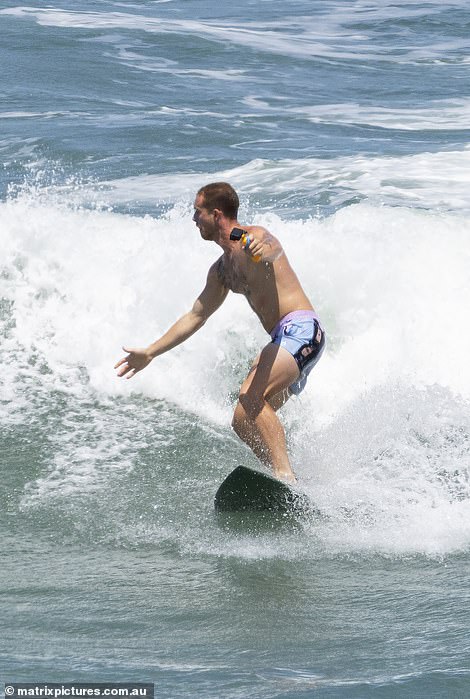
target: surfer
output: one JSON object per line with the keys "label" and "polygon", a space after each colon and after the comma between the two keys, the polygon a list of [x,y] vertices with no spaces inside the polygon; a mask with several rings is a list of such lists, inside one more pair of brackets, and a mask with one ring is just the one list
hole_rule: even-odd
{"label": "surfer", "polygon": [[276,412],[292,394],[298,395],[304,388],[308,374],[320,357],[324,347],[325,335],[319,319],[293,270],[279,241],[264,227],[254,225],[242,226],[238,221],[239,198],[230,183],[217,182],[201,187],[195,198],[193,219],[203,239],[217,243],[224,252],[209,269],[205,287],[189,312],[185,314],[161,337],[146,348],[123,348],[127,355],[115,365],[120,377],[132,378],[155,358],[183,342],[203,326],[207,320],[221,305],[230,291],[243,294],[272,339],[255,359],[241,387],[233,417],[232,426],[238,436],[248,445],[263,464],[272,469],[276,477],[292,482],[296,480],[288,457],[285,433]]}

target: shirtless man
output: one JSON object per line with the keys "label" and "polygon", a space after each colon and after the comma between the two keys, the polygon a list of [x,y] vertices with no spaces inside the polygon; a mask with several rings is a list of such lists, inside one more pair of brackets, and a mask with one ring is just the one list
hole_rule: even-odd
{"label": "shirtless man", "polygon": [[[242,226],[237,221],[239,201],[236,191],[227,183],[218,182],[201,187],[195,199],[193,219],[203,239],[217,243],[224,253],[209,269],[206,285],[190,311],[184,315],[160,338],[146,348],[137,349],[123,348],[128,354],[117,363],[118,376],[130,378],[143,369],[155,358],[183,342],[203,326],[206,321],[222,304],[229,291],[244,294],[271,339],[254,361],[241,387],[231,426],[238,436],[247,444],[262,463],[273,470],[275,477],[289,481],[296,481],[288,458],[285,433],[276,412],[292,394],[299,394],[304,388],[308,374],[320,357],[325,343],[324,331],[314,310],[291,267],[279,241],[262,226]],[[236,241],[229,236],[234,228],[242,229],[248,235]]]}

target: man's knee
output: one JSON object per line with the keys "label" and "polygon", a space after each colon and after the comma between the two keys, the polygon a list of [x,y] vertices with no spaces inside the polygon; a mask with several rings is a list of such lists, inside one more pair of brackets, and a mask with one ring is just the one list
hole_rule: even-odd
{"label": "man's knee", "polygon": [[246,392],[241,392],[238,400],[238,404],[248,420],[255,420],[266,404],[266,400],[264,396],[255,394],[250,391]]}
{"label": "man's knee", "polygon": [[247,393],[241,392],[234,413],[232,421],[232,426],[237,434],[242,430],[244,425],[248,422],[254,422],[266,403],[265,399],[262,397],[256,397]]}
{"label": "man's knee", "polygon": [[234,412],[232,419],[232,423],[231,425],[236,434],[240,436],[241,431],[242,433],[243,425],[246,420],[245,413],[240,403],[237,403]]}

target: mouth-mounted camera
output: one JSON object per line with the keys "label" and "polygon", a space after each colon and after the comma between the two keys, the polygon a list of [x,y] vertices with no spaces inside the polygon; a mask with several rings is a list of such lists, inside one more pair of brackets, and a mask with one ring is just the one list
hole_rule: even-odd
{"label": "mouth-mounted camera", "polygon": [[236,241],[241,240],[243,236],[247,236],[247,231],[244,230],[240,228],[234,227],[231,232],[230,235],[230,240]]}

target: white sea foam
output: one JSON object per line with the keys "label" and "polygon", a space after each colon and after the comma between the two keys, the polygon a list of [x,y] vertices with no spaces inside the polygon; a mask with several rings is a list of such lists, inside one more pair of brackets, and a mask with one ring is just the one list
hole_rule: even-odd
{"label": "white sea foam", "polygon": [[0,119],[7,119],[30,118],[34,118],[41,117],[48,118],[52,117],[69,115],[69,112],[37,112],[15,111],[9,111],[7,112],[0,112]]}
{"label": "white sea foam", "polygon": [[[301,193],[325,192],[336,204],[355,195],[366,198],[375,205],[417,206],[430,209],[468,212],[470,208],[468,194],[470,183],[470,149],[459,151],[424,153],[399,157],[372,157],[352,156],[329,159],[310,158],[275,161],[257,159],[232,169],[207,175],[206,179],[231,181],[246,194],[254,195],[268,192],[274,196],[295,193],[296,197]],[[203,178],[200,174],[145,175],[100,183],[99,198],[111,205],[138,200],[142,202],[171,202],[178,198],[186,201],[189,193],[197,191]],[[89,191],[88,196],[93,199],[95,194]]]}
{"label": "white sea foam", "polygon": [[[32,17],[42,26],[70,27],[89,29],[126,29],[139,30],[149,33],[180,34],[195,36],[219,42],[227,42],[266,52],[306,59],[343,60],[373,60],[413,63],[460,60],[466,57],[467,43],[465,39],[454,38],[451,43],[436,36],[434,42],[423,45],[407,41],[397,49],[388,45],[379,45],[374,30],[375,23],[407,19],[411,20],[436,15],[444,9],[442,3],[427,3],[419,8],[397,7],[395,3],[389,2],[377,7],[375,3],[361,4],[352,15],[350,7],[346,11],[341,3],[334,3],[327,13],[294,17],[284,17],[281,23],[275,20],[259,22],[192,20],[148,16],[126,12],[83,12],[51,8],[41,8],[24,6],[4,9],[0,13],[23,17]],[[452,7],[454,3],[447,3],[445,7]],[[398,37],[400,29],[395,28]]]}
{"label": "white sea foam", "polygon": [[132,51],[120,45],[117,52],[118,57],[121,62],[134,68],[145,71],[157,73],[164,73],[176,76],[185,76],[201,78],[201,79],[231,81],[243,81],[247,71],[239,69],[228,69],[224,70],[204,69],[195,67],[189,68],[179,68],[177,61],[170,61],[160,57],[156,59]]}
{"label": "white sea foam", "polygon": [[[272,214],[259,214],[257,220],[277,233],[324,321],[329,337],[328,349],[301,398],[288,404],[284,412],[295,467],[330,521],[311,528],[312,550],[444,553],[468,547],[470,541],[469,416],[470,387],[468,310],[470,299],[469,220],[464,216],[364,205],[345,208],[326,220],[285,221]],[[206,270],[219,251],[200,240],[188,207],[177,206],[160,219],[130,217],[107,212],[65,209],[57,200],[25,195],[0,205],[0,237],[3,253],[0,291],[4,305],[5,337],[2,341],[2,422],[28,419],[32,397],[46,411],[48,394],[60,393],[76,400],[82,421],[90,400],[106,401],[135,392],[166,401],[227,433],[234,396],[251,359],[267,338],[243,299],[232,296],[200,332],[181,347],[155,361],[144,373],[129,382],[116,379],[112,366],[122,354],[121,345],[142,345],[154,339],[188,308],[204,284]],[[92,487],[113,476],[102,455],[122,440],[126,448],[115,457],[125,472],[132,464],[132,432],[138,423],[127,420],[125,412],[102,420],[93,409],[91,445],[80,445],[78,427],[57,437],[55,455],[49,471],[26,494],[25,506],[46,493]],[[200,547],[201,532],[194,534],[195,523],[189,518],[190,529],[180,532],[187,548]],[[208,552],[222,552],[235,542],[219,538],[208,545]],[[268,545],[264,555],[296,555],[296,548],[271,551]],[[70,445],[75,449],[74,467],[70,467]],[[245,555],[262,555],[257,551],[244,546]]]}
{"label": "white sea foam", "polygon": [[287,113],[305,117],[314,123],[351,124],[374,126],[386,129],[411,131],[442,130],[467,130],[470,122],[470,101],[465,99],[445,100],[436,100],[421,107],[417,106],[410,108],[383,107],[375,105],[362,105],[350,103],[306,106],[301,108],[292,108],[284,104],[279,107],[277,104],[270,105],[257,99],[254,95],[245,99],[248,106],[253,106],[265,113]]}

